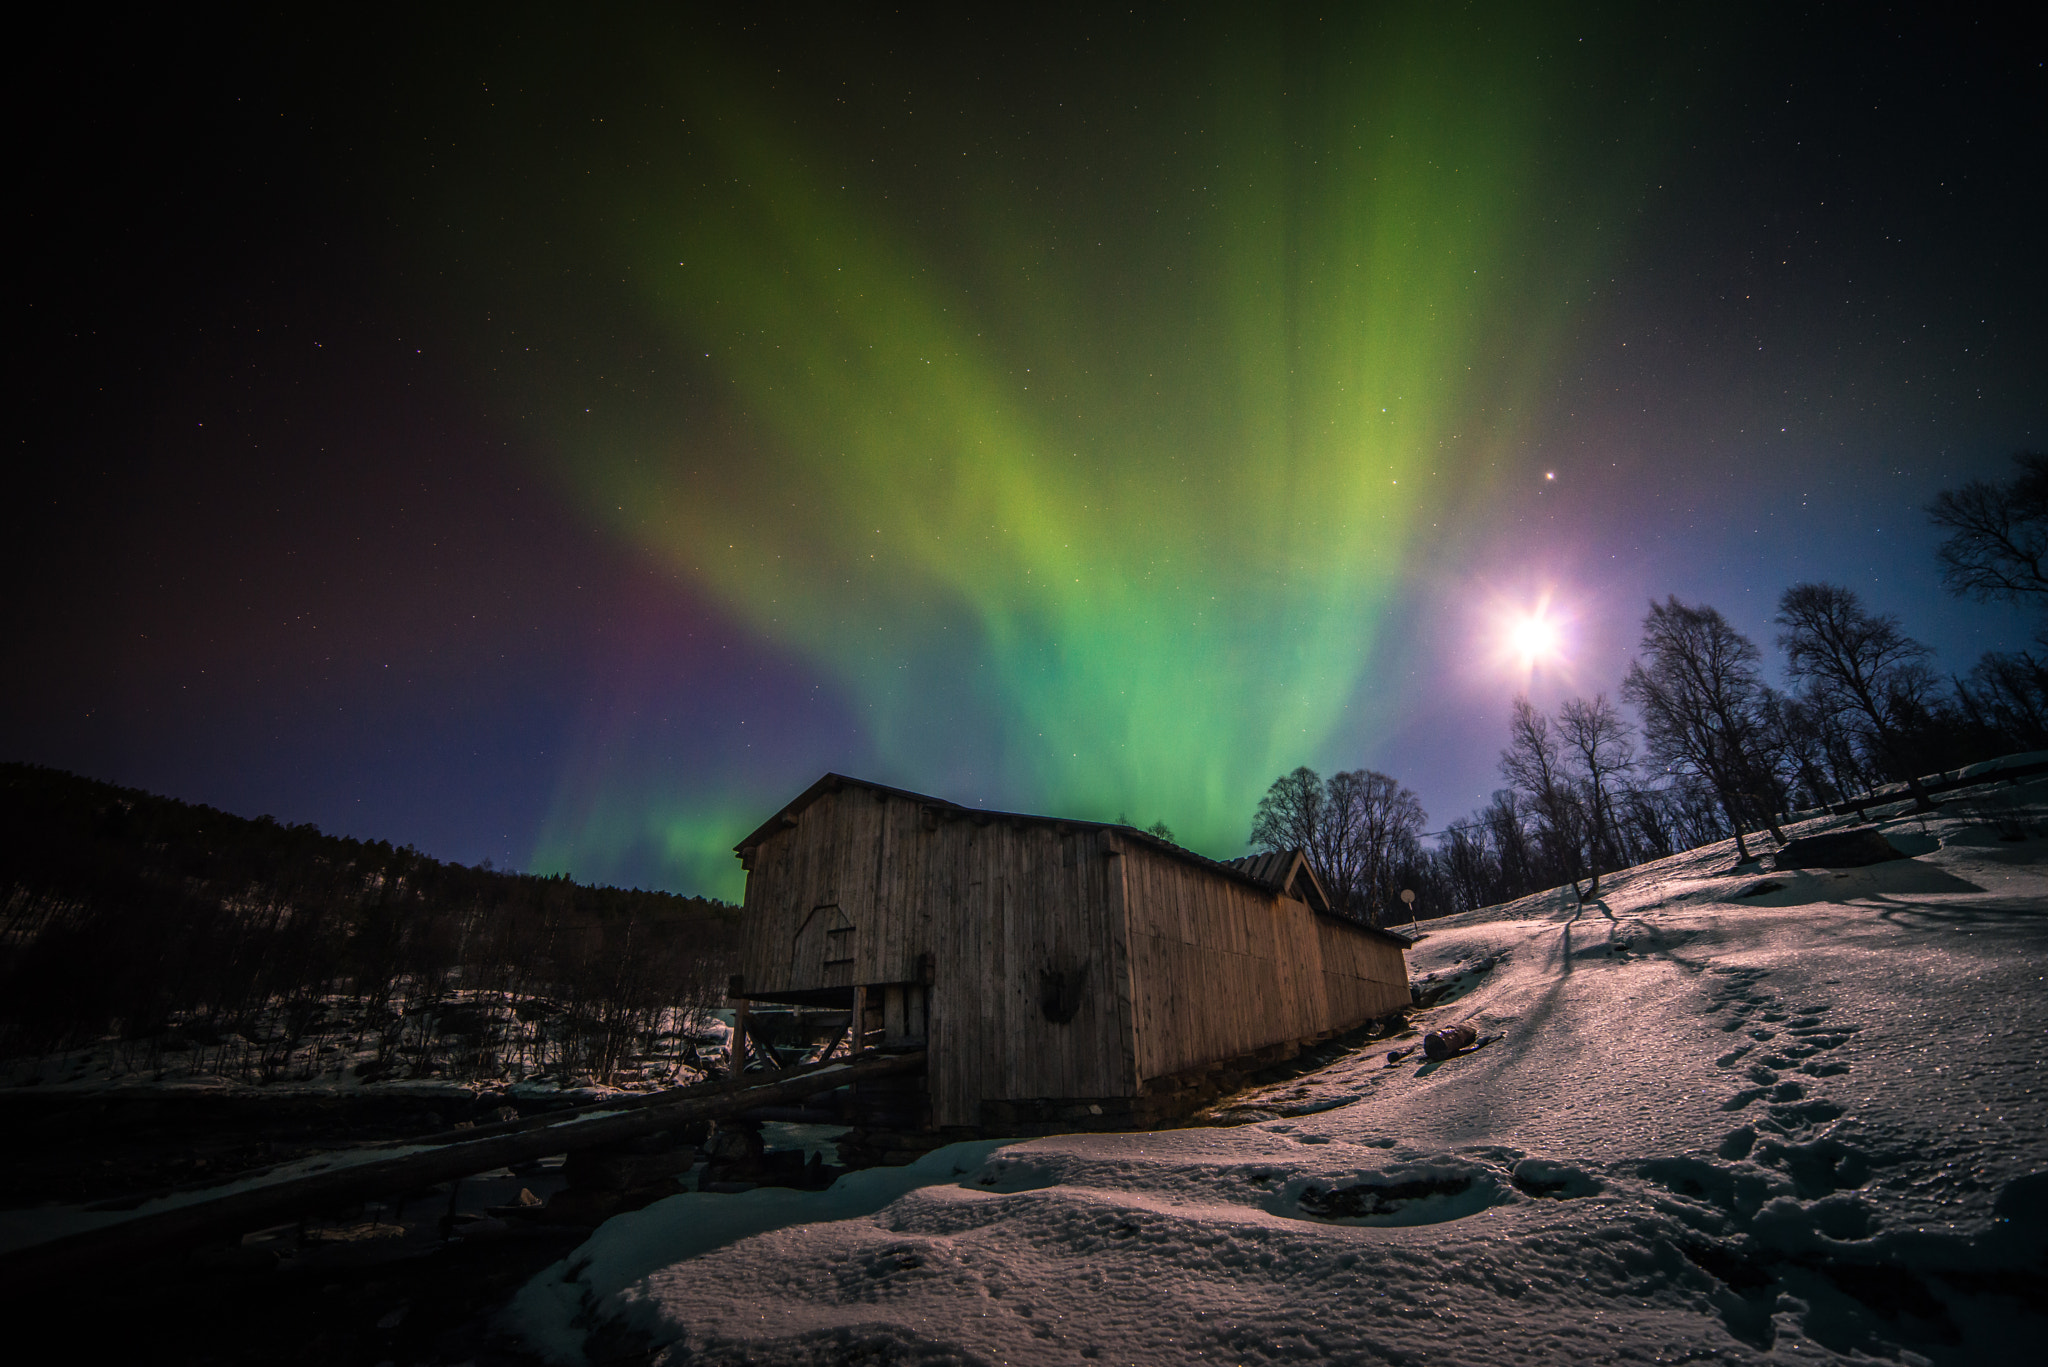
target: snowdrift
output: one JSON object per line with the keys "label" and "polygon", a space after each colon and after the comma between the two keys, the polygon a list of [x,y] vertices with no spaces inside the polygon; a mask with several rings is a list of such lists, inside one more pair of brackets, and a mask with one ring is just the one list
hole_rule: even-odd
{"label": "snowdrift", "polygon": [[550,1359],[574,1364],[641,1352],[676,1363],[963,1363],[1825,1361],[1980,1363],[2029,1361],[2048,1323],[2048,1084],[2040,1062],[2048,1011],[2048,843],[1958,815],[1888,822],[1884,833],[1908,857],[1845,870],[1732,867],[1733,845],[1710,847],[1622,874],[1582,908],[1567,890],[1430,924],[1410,959],[1416,981],[1443,992],[1418,1025],[1474,1024],[1480,1048],[1426,1062],[1416,1037],[1375,1044],[1307,1077],[1233,1099],[1225,1128],[954,1146],[911,1168],[855,1173],[827,1193],[684,1194],[613,1222],[515,1298],[503,1326]]}

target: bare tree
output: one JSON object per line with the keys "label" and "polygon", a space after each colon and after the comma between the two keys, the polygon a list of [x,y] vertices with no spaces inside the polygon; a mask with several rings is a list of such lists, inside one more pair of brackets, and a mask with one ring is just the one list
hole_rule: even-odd
{"label": "bare tree", "polygon": [[1317,772],[1303,765],[1275,780],[1257,807],[1248,843],[1264,850],[1304,850],[1321,875],[1325,868],[1328,827],[1324,782]]}
{"label": "bare tree", "polygon": [[1788,768],[1817,800],[1835,800],[1871,787],[1881,779],[1872,765],[1873,758],[1858,742],[1841,713],[1809,697],[1786,697],[1778,717]]}
{"label": "bare tree", "polygon": [[1757,648],[1710,605],[1687,606],[1671,595],[1664,604],[1652,602],[1643,624],[1642,650],[1648,661],[1632,661],[1621,692],[1639,711],[1650,753],[1674,772],[1695,774],[1711,785],[1729,817],[1741,861],[1749,858],[1742,826],[1752,817],[1760,819],[1782,845],[1774,813],[1775,779],[1766,742],[1762,709],[1765,696]]}
{"label": "bare tree", "polygon": [[1375,923],[1383,919],[1387,905],[1397,890],[1400,867],[1414,862],[1420,855],[1419,836],[1428,819],[1416,795],[1392,777],[1369,769],[1333,777],[1332,788],[1343,778],[1357,795],[1348,841],[1358,873],[1352,886],[1360,908]]}
{"label": "bare tree", "polygon": [[1836,717],[1810,699],[1793,696],[1774,696],[1775,707],[1771,719],[1794,792],[1792,799],[1795,806],[1814,806],[1836,801],[1849,792],[1859,791],[1868,784],[1845,786],[1837,778],[1843,762],[1854,764]]}
{"label": "bare tree", "polygon": [[[1957,595],[2029,606],[2045,614],[2035,641],[2048,647],[2048,454],[2021,451],[2012,457],[2019,472],[2007,482],[1973,481],[1958,489],[1942,491],[1926,509],[1933,524],[1952,533],[1936,550],[1946,588]],[[2031,748],[2048,742],[2048,670],[2029,653],[1984,655],[1966,683],[1955,680],[1955,728],[1974,732],[1975,745],[1988,749],[2003,745]]]}
{"label": "bare tree", "polygon": [[1427,819],[1415,795],[1390,776],[1368,770],[1340,772],[1325,782],[1313,769],[1301,767],[1275,781],[1258,806],[1250,837],[1253,847],[1271,850],[1303,849],[1328,892],[1350,913],[1370,920],[1402,862],[1419,856],[1419,834]]}
{"label": "bare tree", "polygon": [[1726,837],[1732,832],[1726,817],[1726,809],[1712,785],[1695,775],[1685,775],[1665,789],[1679,848],[1695,849]]}
{"label": "bare tree", "polygon": [[1973,481],[1955,490],[1943,490],[1925,510],[1935,525],[1952,532],[1936,551],[1946,587],[1958,595],[2048,607],[2048,455],[2025,451],[2012,457],[2020,473],[2008,482]]}
{"label": "bare tree", "polygon": [[2009,653],[1986,653],[1972,670],[1968,683],[1956,681],[1956,695],[1964,714],[1983,732],[2027,749],[2048,748],[2048,665],[2027,652]]}
{"label": "bare tree", "polygon": [[1507,897],[1519,896],[1537,887],[1535,855],[1515,789],[1495,790],[1488,805],[1478,811],[1477,818],[1489,834],[1499,865]]}
{"label": "bare tree", "polygon": [[1588,826],[1588,851],[1591,882],[1586,895],[1598,895],[1603,861],[1620,858],[1613,841],[1614,828],[1613,805],[1616,785],[1635,767],[1631,727],[1603,693],[1589,702],[1579,698],[1567,699],[1560,713],[1558,731],[1584,792]]}
{"label": "bare tree", "polygon": [[1905,780],[1924,809],[1928,804],[1903,747],[1902,713],[1923,711],[1934,682],[1924,662],[1932,650],[1904,634],[1895,616],[1867,613],[1853,591],[1837,585],[1801,582],[1783,592],[1775,621],[1786,630],[1777,639],[1787,656],[1789,676],[1803,685],[1806,699],[1819,709],[1848,719],[1891,777]]}
{"label": "bare tree", "polygon": [[1575,894],[1584,875],[1584,833],[1587,822],[1584,806],[1567,769],[1564,751],[1546,716],[1524,696],[1514,700],[1510,723],[1510,744],[1500,753],[1500,771],[1513,788],[1528,798],[1539,822],[1539,840],[1544,844],[1559,872],[1573,883]]}
{"label": "bare tree", "polygon": [[1325,784],[1322,804],[1323,824],[1310,856],[1327,892],[1344,902],[1347,910],[1357,911],[1368,876],[1367,851],[1358,836],[1372,798],[1367,785],[1367,771],[1349,771],[1332,774]]}
{"label": "bare tree", "polygon": [[1456,910],[1469,910],[1499,900],[1500,872],[1498,859],[1488,848],[1486,828],[1467,820],[1454,823],[1447,829],[1436,851],[1436,859]]}
{"label": "bare tree", "polygon": [[1625,792],[1620,822],[1628,831],[1633,862],[1640,863],[1665,857],[1675,852],[1676,830],[1670,795],[1663,789],[1633,787]]}

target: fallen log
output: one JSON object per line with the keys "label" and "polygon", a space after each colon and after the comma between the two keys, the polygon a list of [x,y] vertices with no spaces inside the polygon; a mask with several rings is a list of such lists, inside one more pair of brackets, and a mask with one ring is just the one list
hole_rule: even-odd
{"label": "fallen log", "polygon": [[[546,1112],[540,1115],[446,1131],[414,1139],[382,1141],[371,1147],[390,1149],[423,1145],[443,1145],[469,1142],[482,1138],[541,1129],[583,1116],[666,1106],[683,1099],[730,1097],[734,1090],[729,1079],[717,1078],[649,1093],[622,1093],[601,1100]],[[785,1067],[778,1073],[762,1073],[752,1087],[789,1082],[829,1069],[845,1070],[848,1060],[844,1058],[794,1067]],[[826,1086],[816,1090],[830,1090],[847,1084],[848,1078],[836,1077]]]}
{"label": "fallen log", "polygon": [[615,1143],[695,1121],[736,1115],[753,1108],[789,1102],[858,1081],[921,1069],[926,1058],[921,1051],[868,1055],[852,1061],[817,1066],[737,1090],[716,1087],[681,1089],[693,1094],[618,1104],[606,1102],[525,1121],[439,1135],[399,1152],[230,1191],[0,1254],[0,1280],[12,1284],[54,1281],[94,1268],[283,1223],[306,1214],[568,1151]]}

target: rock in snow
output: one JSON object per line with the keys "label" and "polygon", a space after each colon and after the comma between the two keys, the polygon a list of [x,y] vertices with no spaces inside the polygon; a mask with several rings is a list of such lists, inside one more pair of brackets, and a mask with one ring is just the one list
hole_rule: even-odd
{"label": "rock in snow", "polygon": [[1567,890],[1428,924],[1410,960],[1417,977],[1486,958],[1498,965],[1461,997],[1418,1018],[1424,1030],[1468,1023],[1494,1045],[1440,1061],[1382,1042],[1233,1104],[1245,1126],[955,1145],[908,1167],[851,1173],[828,1191],[680,1195],[611,1221],[514,1299],[503,1325],[548,1359],[572,1365],[642,1352],[671,1363],[1330,1363],[2030,1361],[2048,1329],[2048,1081],[2041,1064],[2048,1009],[2048,839],[2005,843],[1991,830],[1941,816],[1899,823],[1928,853],[1850,870],[1788,870],[1748,897],[1725,844],[1621,874],[1581,909]]}
{"label": "rock in snow", "polygon": [[1777,869],[1824,868],[1835,869],[1857,867],[1908,857],[1873,827],[1860,827],[1855,829],[1828,832],[1792,839],[1774,856],[1773,867]]}

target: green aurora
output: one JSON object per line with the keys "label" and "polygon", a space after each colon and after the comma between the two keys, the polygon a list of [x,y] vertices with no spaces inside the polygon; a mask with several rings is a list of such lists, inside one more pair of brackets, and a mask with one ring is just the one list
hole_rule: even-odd
{"label": "green aurora", "polygon": [[[1255,801],[1275,775],[1301,762],[1346,766],[1403,579],[1484,521],[1489,496],[1518,464],[1568,314],[1609,254],[1655,138],[1641,107],[1579,95],[1585,64],[1624,61],[1618,39],[1594,52],[1555,23],[1415,11],[1400,19],[1208,32],[1116,59],[1064,90],[975,94],[905,76],[901,117],[836,123],[833,99],[689,42],[649,41],[641,81],[578,129],[538,138],[507,93],[464,128],[482,175],[452,182],[445,234],[484,322],[470,346],[524,438],[583,507],[766,641],[838,680],[866,731],[874,777],[956,797],[967,782],[991,804],[1095,818],[1164,816],[1188,845],[1222,857],[1239,851]],[[572,756],[533,866],[600,876],[630,847],[656,847],[679,885],[734,895],[733,840],[816,771],[651,773],[626,742]],[[543,84],[547,58],[533,57],[522,79]]]}

